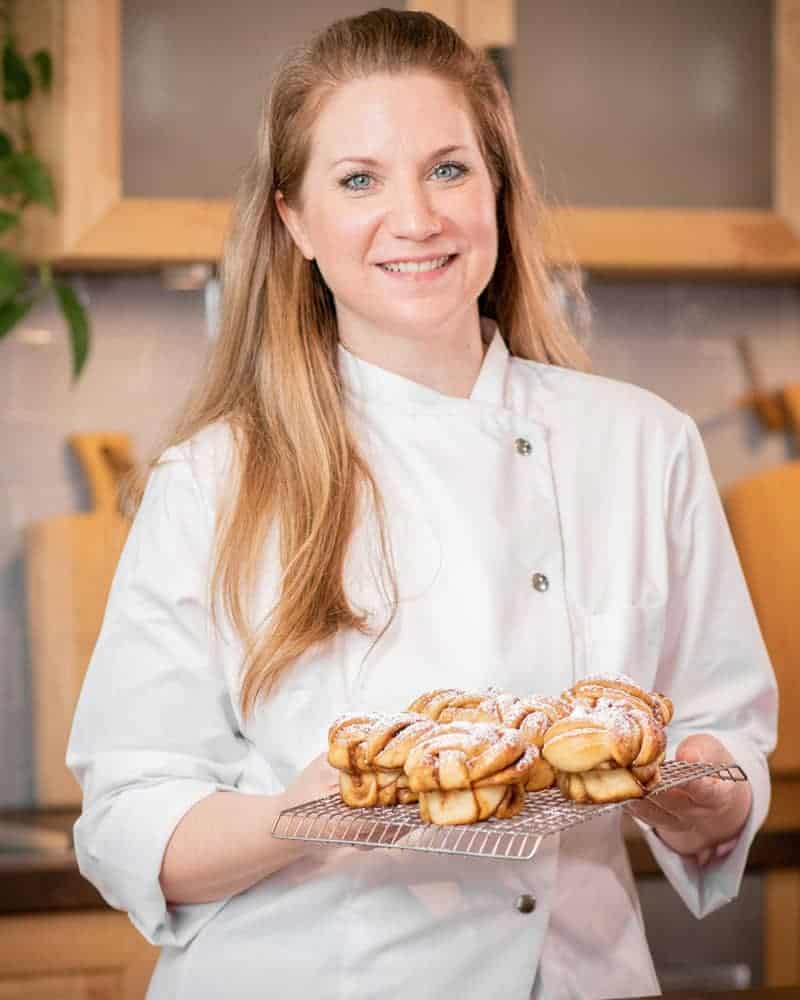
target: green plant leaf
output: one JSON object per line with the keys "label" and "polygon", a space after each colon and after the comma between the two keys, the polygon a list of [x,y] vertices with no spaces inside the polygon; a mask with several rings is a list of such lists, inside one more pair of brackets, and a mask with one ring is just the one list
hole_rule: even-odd
{"label": "green plant leaf", "polygon": [[0,195],[7,196],[21,193],[21,184],[13,163],[13,153],[11,155],[0,160]]}
{"label": "green plant leaf", "polygon": [[30,57],[37,70],[40,87],[44,92],[49,93],[52,87],[52,58],[50,54],[47,50],[42,49],[37,51]]}
{"label": "green plant leaf", "polygon": [[25,277],[22,265],[17,256],[9,252],[0,251],[0,306],[13,301],[25,284]]}
{"label": "green plant leaf", "polygon": [[74,291],[69,285],[57,283],[55,289],[62,313],[68,325],[72,349],[73,369],[73,381],[77,380],[88,358],[90,342],[89,320],[86,311],[79,301]]}
{"label": "green plant leaf", "polygon": [[19,214],[2,210],[0,210],[0,234],[12,228],[18,224],[20,220]]}
{"label": "green plant leaf", "polygon": [[7,37],[4,45],[2,62],[3,74],[3,94],[6,102],[23,101],[30,96],[32,89],[32,79],[24,60],[16,49],[12,39]]}
{"label": "green plant leaf", "polygon": [[32,304],[32,300],[26,299],[24,300],[8,302],[0,307],[0,338],[6,336],[29,311]]}
{"label": "green plant leaf", "polygon": [[26,200],[45,205],[55,211],[56,206],[54,186],[48,170],[44,163],[33,154],[25,152],[19,152],[13,154],[4,161],[0,160],[0,193],[4,193],[2,189],[2,169],[5,165],[10,171],[11,178],[17,181],[17,190],[25,195]]}
{"label": "green plant leaf", "polygon": [[4,158],[10,156],[13,151],[13,143],[9,134],[5,130],[0,130],[0,158]]}

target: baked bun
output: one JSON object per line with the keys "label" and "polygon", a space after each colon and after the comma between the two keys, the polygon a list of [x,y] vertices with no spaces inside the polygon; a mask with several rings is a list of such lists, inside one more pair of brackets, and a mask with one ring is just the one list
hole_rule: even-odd
{"label": "baked bun", "polygon": [[487,692],[470,692],[455,688],[440,688],[422,694],[409,705],[407,711],[421,714],[435,721],[444,721],[441,717],[443,712],[458,709],[463,711],[476,706],[487,696]]}
{"label": "baked bun", "polygon": [[576,704],[570,715],[554,723],[545,734],[542,754],[556,771],[558,786],[564,795],[577,802],[614,802],[641,797],[658,782],[660,764],[663,760],[666,746],[664,727],[654,713],[628,702],[598,699],[594,706]]}
{"label": "baked bun", "polygon": [[469,824],[494,816],[507,818],[517,814],[524,805],[524,789],[532,766],[539,755],[536,748],[526,743],[517,731],[488,723],[455,722],[440,725],[435,732],[412,746],[405,763],[405,772],[411,790],[419,795],[421,819],[438,825]]}
{"label": "baked bun", "polygon": [[403,769],[408,752],[413,745],[436,728],[436,723],[418,714],[408,713],[385,714],[379,713],[339,717],[331,726],[328,735],[328,762],[340,772],[340,791],[345,804],[354,807],[403,804],[417,801],[416,793],[410,790]]}
{"label": "baked bun", "polygon": [[[569,713],[571,707],[560,699],[543,696],[529,696],[523,699],[509,693],[493,692],[477,703],[467,704],[451,703],[439,713],[439,722],[464,721],[481,722],[504,726],[519,731],[525,741],[540,750],[543,745],[544,736],[551,724]],[[555,782],[555,772],[547,760],[539,754],[533,764],[526,785],[526,791],[538,791],[551,787]]]}
{"label": "baked bun", "polygon": [[674,709],[671,700],[662,694],[645,690],[629,678],[619,675],[596,675],[580,680],[561,695],[562,699],[572,704],[579,703],[594,707],[601,699],[624,703],[651,713],[664,727],[672,720]]}

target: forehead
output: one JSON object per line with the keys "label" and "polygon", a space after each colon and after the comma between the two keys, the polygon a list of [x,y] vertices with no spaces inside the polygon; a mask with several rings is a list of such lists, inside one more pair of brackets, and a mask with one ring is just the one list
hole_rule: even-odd
{"label": "forehead", "polygon": [[312,157],[332,162],[343,157],[371,157],[376,159],[403,151],[423,153],[447,145],[477,145],[467,101],[458,85],[423,72],[398,75],[375,75],[341,84],[327,99],[312,131]]}

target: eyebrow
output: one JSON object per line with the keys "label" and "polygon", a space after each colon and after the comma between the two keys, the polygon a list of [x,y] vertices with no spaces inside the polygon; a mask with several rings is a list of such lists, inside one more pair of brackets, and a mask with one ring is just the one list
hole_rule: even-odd
{"label": "eyebrow", "polygon": [[[348,156],[336,160],[331,165],[331,169],[344,162],[349,162],[368,165],[376,167],[380,165],[380,161],[370,157]],[[467,147],[462,145],[448,145],[437,150],[430,154],[425,160],[428,161],[453,153],[460,150],[467,150]]]}

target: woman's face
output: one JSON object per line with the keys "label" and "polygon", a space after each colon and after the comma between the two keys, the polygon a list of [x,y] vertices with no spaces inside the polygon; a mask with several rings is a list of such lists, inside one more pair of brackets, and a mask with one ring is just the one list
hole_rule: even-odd
{"label": "woman's face", "polygon": [[496,263],[497,241],[495,198],[488,170],[482,158],[465,100],[457,87],[423,72],[398,76],[376,75],[342,85],[330,96],[313,129],[310,157],[302,185],[299,205],[291,209],[278,194],[278,207],[303,255],[316,262],[335,299],[340,335],[344,342],[376,332],[427,338],[476,312],[477,298],[489,282]]}

